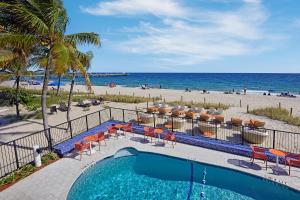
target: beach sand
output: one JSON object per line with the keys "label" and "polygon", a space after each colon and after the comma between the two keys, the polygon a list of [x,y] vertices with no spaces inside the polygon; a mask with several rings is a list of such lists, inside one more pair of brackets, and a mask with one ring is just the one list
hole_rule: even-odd
{"label": "beach sand", "polygon": [[[229,109],[224,112],[225,120],[230,120],[231,117],[235,116],[240,117],[244,120],[247,120],[255,118],[266,122],[266,128],[295,132],[300,132],[300,127],[289,125],[283,122],[274,120],[264,117],[252,115],[246,113],[248,104],[250,109],[267,107],[268,106],[272,106],[276,107],[280,103],[282,107],[288,109],[293,108],[293,115],[300,116],[300,98],[289,98],[273,96],[265,96],[257,94],[253,94],[241,95],[217,93],[203,94],[199,91],[185,92],[182,90],[160,89],[151,89],[145,90],[138,88],[134,88],[118,86],[114,88],[109,88],[105,86],[93,86],[93,89],[96,95],[107,94],[120,94],[147,97],[161,97],[167,101],[181,100],[183,97],[183,101],[204,102],[204,98],[207,103],[222,103],[232,105]],[[42,129],[42,120],[35,120],[31,119],[5,125],[0,127],[0,141],[7,141]],[[83,109],[75,106],[77,103],[73,103],[71,115],[71,118],[75,118],[101,109],[104,106],[92,106],[89,111],[83,111]],[[131,104],[110,102],[106,102],[105,105],[107,106],[131,109],[140,108],[145,108],[147,103],[137,104]],[[66,121],[66,113],[58,111],[59,114],[49,115],[49,124],[52,126]],[[74,92],[81,92],[88,91],[84,85],[75,85]],[[12,114],[16,111],[11,107],[9,110],[2,113],[0,115]],[[7,81],[1,84],[3,86],[12,86],[14,81]],[[25,88],[36,89],[41,89],[41,86],[36,86],[30,85]],[[70,86],[62,86],[63,91],[68,91]]]}

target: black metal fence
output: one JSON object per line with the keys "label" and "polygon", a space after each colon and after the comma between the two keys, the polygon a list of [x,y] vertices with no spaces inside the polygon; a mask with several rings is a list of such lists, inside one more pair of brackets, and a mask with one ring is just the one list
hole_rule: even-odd
{"label": "black metal fence", "polygon": [[33,162],[33,145],[39,145],[43,150],[42,155],[52,151],[54,145],[61,143],[103,123],[110,120],[116,120],[124,122],[132,121],[140,125],[155,127],[169,128],[171,130],[187,134],[192,137],[204,136],[218,140],[222,140],[242,145],[253,144],[269,148],[274,148],[294,153],[300,153],[300,133],[289,132],[260,128],[262,129],[252,129],[246,126],[234,126],[230,124],[210,122],[205,122],[195,119],[183,118],[149,113],[139,110],[133,110],[118,108],[107,108],[72,120],[58,125],[45,130],[34,133],[0,145],[0,178],[12,172],[29,163]]}

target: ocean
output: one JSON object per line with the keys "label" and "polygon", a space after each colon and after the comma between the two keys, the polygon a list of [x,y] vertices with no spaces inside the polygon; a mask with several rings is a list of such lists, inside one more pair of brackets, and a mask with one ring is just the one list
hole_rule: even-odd
{"label": "ocean", "polygon": [[[111,82],[114,82],[118,85],[129,87],[137,87],[143,84],[147,84],[152,87],[159,88],[159,87],[169,89],[181,89],[183,90],[187,88],[194,90],[223,91],[233,90],[238,91],[247,88],[247,92],[259,93],[271,91],[271,93],[290,92],[298,95],[300,91],[300,74],[282,74],[260,73],[129,73],[128,76],[95,77],[91,77],[92,84],[101,86],[106,85]],[[83,78],[78,77],[76,81],[79,85],[84,83]],[[62,82],[68,82],[71,80],[63,79]]]}

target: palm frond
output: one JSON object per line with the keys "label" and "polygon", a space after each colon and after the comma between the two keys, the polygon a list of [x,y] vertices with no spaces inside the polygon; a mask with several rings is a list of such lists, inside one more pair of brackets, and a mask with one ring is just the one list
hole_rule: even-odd
{"label": "palm frond", "polygon": [[95,33],[79,33],[75,34],[70,34],[65,36],[65,40],[68,42],[77,44],[90,44],[94,45],[101,46],[101,42],[99,34]]}
{"label": "palm frond", "polygon": [[13,48],[28,49],[32,47],[32,46],[39,42],[39,40],[36,36],[27,34],[28,35],[23,34],[9,33],[3,33],[1,34],[0,35],[0,48],[15,47]]}

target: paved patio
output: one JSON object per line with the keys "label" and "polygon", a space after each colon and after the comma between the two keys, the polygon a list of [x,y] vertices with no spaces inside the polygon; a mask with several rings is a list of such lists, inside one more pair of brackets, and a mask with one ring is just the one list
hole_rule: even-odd
{"label": "paved patio", "polygon": [[[72,154],[52,164],[15,184],[11,187],[0,193],[0,199],[11,200],[65,200],[69,190],[73,183],[82,172],[94,163],[106,157],[111,156],[117,152],[120,149],[127,147],[133,147],[140,151],[151,152],[197,161],[234,169],[276,181],[284,184],[295,189],[300,190],[300,168],[292,168],[292,176],[288,176],[286,172],[279,175],[274,175],[271,167],[275,165],[275,163],[269,163],[269,167],[267,171],[265,170],[263,161],[258,161],[253,165],[249,162],[250,158],[235,155],[198,147],[177,143],[174,149],[169,143],[164,147],[155,146],[154,144],[141,142],[144,136],[127,134],[127,138],[111,139],[107,140],[107,146],[101,146],[101,152],[97,151],[94,155],[84,155],[82,161],[79,161],[79,156],[75,154]],[[288,171],[287,167],[281,166]]]}

